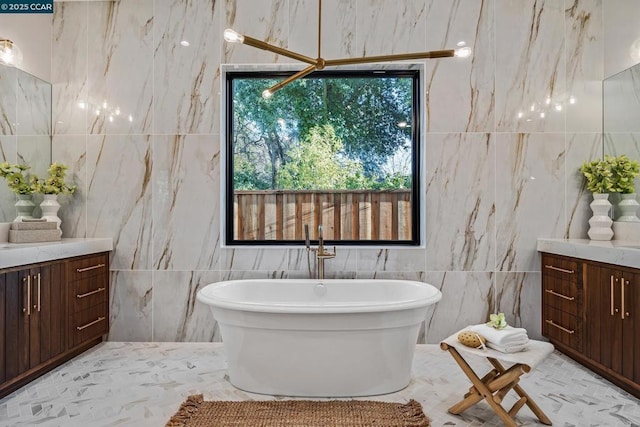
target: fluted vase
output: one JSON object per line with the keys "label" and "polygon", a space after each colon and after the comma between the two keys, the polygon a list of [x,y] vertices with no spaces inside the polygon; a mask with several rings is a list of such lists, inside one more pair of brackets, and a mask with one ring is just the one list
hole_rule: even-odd
{"label": "fluted vase", "polygon": [[636,199],[636,193],[631,193],[627,194],[620,194],[621,199],[617,206],[619,210],[620,215],[616,221],[621,222],[640,222],[640,220],[637,216],[637,212],[640,205]]}
{"label": "fluted vase", "polygon": [[33,219],[33,212],[35,207],[35,203],[33,202],[31,194],[17,194],[18,199],[15,205],[17,215],[13,222],[22,222],[23,219]]}
{"label": "fluted vase", "polygon": [[612,226],[613,222],[609,215],[612,206],[608,199],[609,194],[605,193],[593,193],[593,197],[594,199],[590,205],[593,213],[592,217],[588,220],[590,227],[588,231],[588,235],[591,240],[600,240],[602,241],[611,240],[613,236]]}
{"label": "fluted vase", "polygon": [[42,218],[49,222],[56,222],[58,230],[61,236],[62,232],[60,227],[61,223],[61,220],[58,216],[58,212],[60,205],[57,200],[57,194],[43,194],[43,201],[39,204],[42,212]]}

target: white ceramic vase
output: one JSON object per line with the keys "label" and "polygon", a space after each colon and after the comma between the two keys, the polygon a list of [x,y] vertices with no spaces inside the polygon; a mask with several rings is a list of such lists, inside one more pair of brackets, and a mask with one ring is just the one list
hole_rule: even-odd
{"label": "white ceramic vase", "polygon": [[592,217],[588,220],[590,227],[588,233],[589,238],[592,240],[611,240],[613,236],[612,226],[613,222],[609,215],[612,205],[608,200],[609,194],[592,193],[594,199],[590,206],[593,212]]}
{"label": "white ceramic vase", "polygon": [[61,219],[57,215],[60,205],[57,200],[57,194],[43,194],[43,200],[40,205],[42,213],[42,218],[49,222],[56,222],[58,231],[62,236],[62,232],[60,227],[61,223]]}
{"label": "white ceramic vase", "polygon": [[621,199],[617,206],[620,212],[620,215],[616,221],[621,222],[640,222],[640,220],[637,216],[637,212],[640,205],[636,199],[636,193],[632,193],[628,194],[620,194]]}
{"label": "white ceramic vase", "polygon": [[17,216],[14,220],[14,222],[20,222],[24,219],[29,219],[33,218],[33,211],[35,207],[35,203],[33,202],[31,194],[26,195],[22,194],[18,194],[18,200],[15,205]]}

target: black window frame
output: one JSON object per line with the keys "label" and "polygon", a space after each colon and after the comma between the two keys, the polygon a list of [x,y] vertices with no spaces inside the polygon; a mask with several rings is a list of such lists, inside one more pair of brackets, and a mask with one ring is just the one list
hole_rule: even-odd
{"label": "black window frame", "polygon": [[[324,70],[314,72],[303,78],[345,78],[358,77],[373,78],[385,76],[412,77],[412,108],[411,127],[412,149],[412,186],[411,190],[412,240],[324,240],[325,245],[336,246],[397,246],[416,247],[421,245],[421,222],[420,218],[421,200],[421,164],[422,160],[421,149],[421,74],[419,69],[374,69],[370,70]],[[225,197],[224,218],[224,245],[231,247],[254,246],[305,246],[305,240],[236,240],[232,237],[234,233],[233,178],[234,174],[233,119],[233,80],[238,79],[254,78],[259,79],[284,79],[294,74],[296,71],[226,71],[225,76],[225,172],[224,193]],[[312,240],[311,244],[317,244],[317,240]],[[277,91],[273,96],[280,96]]]}

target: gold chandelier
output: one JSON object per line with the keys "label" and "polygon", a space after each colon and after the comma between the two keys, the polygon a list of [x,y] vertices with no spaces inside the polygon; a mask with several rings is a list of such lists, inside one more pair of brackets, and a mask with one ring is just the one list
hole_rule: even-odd
{"label": "gold chandelier", "polygon": [[224,38],[227,42],[244,44],[294,59],[311,65],[265,90],[261,95],[265,98],[270,98],[275,92],[288,84],[309,74],[318,70],[323,70],[325,67],[371,63],[423,59],[453,57],[469,57],[472,53],[470,47],[461,47],[457,49],[439,50],[433,51],[386,55],[325,60],[321,55],[321,44],[322,0],[318,0],[318,55],[315,59],[308,56],[297,53],[239,33],[229,28],[224,31]]}

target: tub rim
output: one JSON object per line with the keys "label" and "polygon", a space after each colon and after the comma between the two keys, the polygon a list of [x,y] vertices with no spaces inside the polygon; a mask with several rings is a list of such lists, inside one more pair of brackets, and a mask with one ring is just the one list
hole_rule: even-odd
{"label": "tub rim", "polygon": [[[270,279],[239,279],[214,282],[206,285],[197,292],[197,300],[214,308],[222,308],[231,310],[270,313],[307,314],[339,314],[387,312],[407,310],[418,308],[425,308],[441,300],[442,294],[440,290],[429,283],[412,280],[394,279],[326,279],[322,280],[312,279]],[[288,302],[284,303],[272,302],[258,302],[238,301],[218,296],[207,295],[205,290],[210,287],[214,289],[230,286],[241,281],[246,283],[266,281],[279,282],[283,281],[300,282],[312,284],[318,284],[344,282],[378,282],[395,283],[399,282],[403,284],[417,287],[431,291],[429,295],[411,299],[405,299],[396,302],[384,301],[373,301],[321,304],[317,302],[311,305],[300,302]]]}

